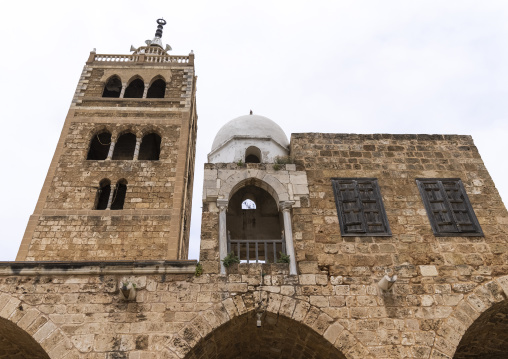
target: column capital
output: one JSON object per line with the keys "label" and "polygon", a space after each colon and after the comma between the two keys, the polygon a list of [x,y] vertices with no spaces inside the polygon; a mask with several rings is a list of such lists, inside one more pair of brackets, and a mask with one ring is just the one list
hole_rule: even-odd
{"label": "column capital", "polygon": [[280,201],[279,204],[280,210],[284,212],[286,211],[290,211],[295,202],[293,201]]}
{"label": "column capital", "polygon": [[226,210],[228,206],[228,202],[230,202],[226,199],[217,199],[217,206],[222,212],[222,210]]}

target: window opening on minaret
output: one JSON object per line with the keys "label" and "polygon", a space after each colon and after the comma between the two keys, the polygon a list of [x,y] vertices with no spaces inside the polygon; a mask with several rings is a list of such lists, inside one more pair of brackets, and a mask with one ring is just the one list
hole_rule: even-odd
{"label": "window opening on minaret", "polygon": [[110,195],[111,190],[110,181],[109,179],[104,179],[100,181],[96,196],[95,207],[96,210],[103,210],[107,209],[107,207]]}
{"label": "window opening on minaret", "polygon": [[112,159],[115,160],[132,160],[133,158],[136,145],[136,136],[131,133],[126,133],[121,135],[118,140],[114,148]]}
{"label": "window opening on minaret", "polygon": [[159,160],[161,142],[161,138],[157,133],[152,133],[144,136],[141,143],[139,153],[138,160]]}
{"label": "window opening on minaret", "polygon": [[115,75],[109,79],[105,85],[102,97],[113,98],[119,98],[121,93],[122,85],[120,78]]}
{"label": "window opening on minaret", "polygon": [[131,81],[125,91],[124,98],[141,98],[143,97],[144,89],[144,82],[140,79],[136,79],[132,81]]}
{"label": "window opening on minaret", "polygon": [[260,149],[254,146],[249,146],[251,147],[248,147],[245,153],[245,163],[261,163],[261,153]]}
{"label": "window opening on minaret", "polygon": [[127,190],[127,181],[124,179],[122,179],[117,182],[113,196],[111,207],[111,210],[119,210],[123,209],[125,199]]}
{"label": "window opening on minaret", "polygon": [[93,136],[90,142],[89,150],[87,156],[87,160],[104,160],[107,158],[111,142],[111,133],[107,132],[103,132]]}
{"label": "window opening on minaret", "polygon": [[165,93],[166,83],[163,79],[158,79],[152,83],[148,90],[147,94],[147,98],[164,98]]}

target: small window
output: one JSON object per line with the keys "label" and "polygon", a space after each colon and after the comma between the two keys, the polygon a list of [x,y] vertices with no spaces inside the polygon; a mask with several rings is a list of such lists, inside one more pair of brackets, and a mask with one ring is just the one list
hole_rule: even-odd
{"label": "small window", "polygon": [[122,85],[121,81],[119,77],[115,75],[108,80],[104,88],[103,94],[102,97],[113,98],[119,98],[121,93]]}
{"label": "small window", "polygon": [[165,93],[166,83],[163,79],[159,79],[152,83],[147,92],[147,98],[164,98]]}
{"label": "small window", "polygon": [[144,89],[144,82],[140,79],[135,79],[130,83],[126,89],[124,94],[124,98],[141,98],[143,97]]}
{"label": "small window", "polygon": [[377,179],[367,178],[333,178],[332,183],[342,236],[391,236],[391,233],[382,200]]}
{"label": "small window", "polygon": [[95,204],[95,209],[98,210],[103,210],[107,209],[107,207],[109,200],[111,190],[110,181],[109,179],[103,179],[100,183],[97,192]]}
{"label": "small window", "polygon": [[122,179],[117,182],[113,196],[111,207],[111,210],[119,210],[123,209],[124,204],[127,190],[127,181],[124,179]]}
{"label": "small window", "polygon": [[115,160],[132,160],[134,155],[136,144],[136,136],[131,133],[126,133],[121,135],[118,140],[114,148],[112,159]]}
{"label": "small window", "polygon": [[142,140],[140,147],[138,158],[140,160],[159,160],[161,140],[161,137],[154,133],[150,133],[152,134],[145,135]]}
{"label": "small window", "polygon": [[256,204],[253,200],[249,199],[247,199],[242,202],[242,209],[247,210],[257,209],[256,208]]}
{"label": "small window", "polygon": [[104,133],[97,134],[93,136],[90,142],[90,147],[87,156],[87,160],[105,160],[108,155],[111,142],[111,133],[107,132],[102,132]]}
{"label": "small window", "polygon": [[260,149],[254,146],[249,146],[251,147],[248,147],[245,153],[245,163],[261,163],[261,153]]}
{"label": "small window", "polygon": [[483,233],[469,201],[461,180],[453,179],[416,179],[417,184],[433,231],[435,236],[483,236]]}

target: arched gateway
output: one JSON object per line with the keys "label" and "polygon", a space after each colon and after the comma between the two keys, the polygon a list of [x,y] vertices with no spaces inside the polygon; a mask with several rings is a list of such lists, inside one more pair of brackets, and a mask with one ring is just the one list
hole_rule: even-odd
{"label": "arched gateway", "polygon": [[262,315],[261,326],[257,327],[257,316],[255,310],[234,318],[210,333],[197,344],[187,355],[184,359],[234,359],[238,358],[251,359],[286,358],[347,359],[342,353],[323,337],[307,326],[285,316],[268,313]]}

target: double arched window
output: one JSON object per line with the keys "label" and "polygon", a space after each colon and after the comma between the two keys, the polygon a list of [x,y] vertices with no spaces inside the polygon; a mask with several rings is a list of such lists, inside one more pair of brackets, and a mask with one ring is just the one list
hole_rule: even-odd
{"label": "double arched window", "polygon": [[111,181],[108,179],[104,179],[100,181],[98,189],[95,202],[94,209],[99,210],[104,210],[108,209],[115,210],[119,210],[123,209],[124,204],[127,191],[127,181],[124,179],[120,179],[116,184],[115,188],[113,192],[111,192]]}
{"label": "double arched window", "polygon": [[87,156],[87,160],[104,160],[108,159],[117,160],[159,160],[161,147],[161,137],[156,133],[149,133],[138,139],[135,134],[131,132],[125,132],[120,135],[116,141],[112,141],[112,134],[107,131],[102,131],[92,136]]}
{"label": "double arched window", "polygon": [[148,87],[141,77],[137,76],[133,77],[129,82],[124,85],[118,75],[112,75],[106,82],[103,92],[102,97],[111,98],[164,98],[167,84],[165,80],[159,75],[153,78],[150,82]]}

